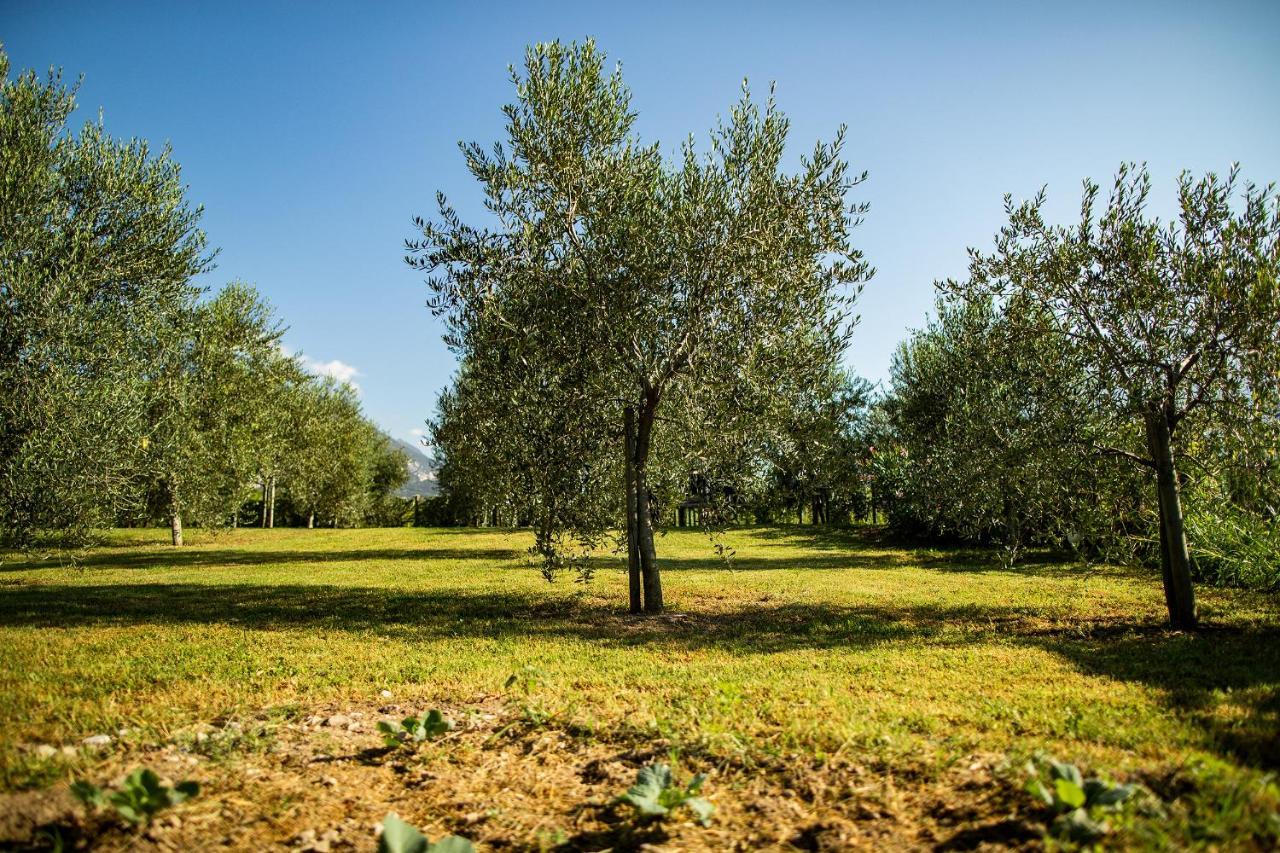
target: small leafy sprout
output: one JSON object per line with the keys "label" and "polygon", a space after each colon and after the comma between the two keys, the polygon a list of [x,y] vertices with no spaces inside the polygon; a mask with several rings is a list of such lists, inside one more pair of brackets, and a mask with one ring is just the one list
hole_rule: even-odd
{"label": "small leafy sprout", "polygon": [[383,823],[383,831],[378,840],[378,853],[474,853],[474,847],[470,841],[462,837],[451,835],[443,837],[439,841],[432,843],[417,829],[394,814],[388,814]]}
{"label": "small leafy sprout", "polygon": [[82,779],[71,785],[71,793],[82,802],[95,808],[112,808],[120,818],[134,825],[148,824],[155,814],[164,809],[178,804],[199,793],[199,785],[193,781],[183,781],[172,787],[162,785],[157,775],[150,769],[140,768],[127,775],[119,790],[109,794],[97,786]]}
{"label": "small leafy sprout", "polygon": [[1109,832],[1111,828],[1104,818],[1105,813],[1117,811],[1138,790],[1132,785],[1113,785],[1097,778],[1084,779],[1079,769],[1074,765],[1049,758],[1044,763],[1048,765],[1048,786],[1033,761],[1026,765],[1030,776],[1026,786],[1028,791],[1052,810],[1056,816],[1050,828],[1050,833],[1056,837],[1083,844],[1093,843]]}
{"label": "small leafy sprout", "polygon": [[531,665],[524,665],[517,671],[512,673],[505,681],[503,686],[504,690],[509,691],[516,687],[527,696],[537,688],[543,680],[543,673],[539,668]]}
{"label": "small leafy sprout", "polygon": [[701,825],[708,826],[715,806],[697,794],[706,778],[703,774],[696,775],[684,789],[676,786],[669,766],[662,764],[654,764],[645,767],[639,771],[636,782],[626,793],[617,798],[616,803],[625,803],[633,807],[642,821],[660,820],[682,805],[692,811]]}
{"label": "small leafy sprout", "polygon": [[421,718],[410,716],[403,719],[398,728],[393,722],[381,721],[376,725],[387,746],[392,748],[403,745],[411,747],[444,734],[453,729],[454,725],[452,721],[444,717],[440,711],[433,709]]}

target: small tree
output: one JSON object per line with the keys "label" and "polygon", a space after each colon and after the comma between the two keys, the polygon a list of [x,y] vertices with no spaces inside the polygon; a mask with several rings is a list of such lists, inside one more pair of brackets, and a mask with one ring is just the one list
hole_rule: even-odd
{"label": "small tree", "polygon": [[834,519],[847,520],[850,513],[861,515],[869,508],[865,476],[865,431],[872,391],[871,384],[842,370],[832,370],[824,380],[791,397],[790,409],[781,417],[781,428],[766,438],[763,457],[767,464],[762,490],[764,494],[762,508],[780,504],[797,511],[797,518],[802,517],[804,506],[809,505],[812,524],[829,523]]}
{"label": "small tree", "polygon": [[[498,400],[486,414],[514,442],[524,412],[509,418],[514,404],[549,414],[568,406],[588,414],[577,421],[615,442],[614,465],[597,465],[592,439],[588,458],[535,447],[541,465],[560,467],[562,480],[621,483],[633,611],[661,612],[664,603],[653,538],[651,463],[661,412],[701,444],[701,455],[732,456],[747,428],[760,429],[772,389],[826,372],[848,343],[850,302],[871,270],[849,242],[849,232],[863,208],[848,208],[845,194],[866,176],[850,176],[842,155],[843,129],[831,144],[819,144],[794,175],[780,171],[789,124],[770,99],[762,110],[747,93],[711,135],[710,151],[702,155],[689,140],[674,163],[665,162],[656,146],[643,146],[633,134],[635,115],[619,71],[606,72],[602,55],[591,40],[582,45],[540,44],[527,51],[522,75],[512,71],[517,100],[505,108],[508,141],[489,152],[476,143],[462,147],[469,168],[482,185],[493,226],[467,226],[441,196],[438,223],[417,222],[423,236],[408,243],[410,265],[428,273],[433,308],[449,321],[449,341],[481,384],[497,381],[496,370],[523,389],[516,402]],[[549,541],[576,523],[575,494],[594,495],[586,486],[546,506]]]}
{"label": "small tree", "polygon": [[1123,493],[1098,470],[1104,466],[1090,451],[1105,423],[1099,423],[1088,405],[1087,373],[1060,337],[1053,318],[1034,311],[1022,299],[996,305],[992,299],[939,300],[934,318],[899,347],[891,366],[890,394],[885,401],[893,443],[901,452],[893,468],[893,524],[902,531],[1003,545],[1011,563],[1026,545],[1036,542],[1104,542],[1115,519],[1113,501]]}
{"label": "small tree", "polygon": [[303,383],[294,390],[291,403],[292,441],[282,474],[295,510],[307,518],[307,527],[314,527],[317,516],[327,516],[334,525],[343,519],[356,520],[362,516],[367,496],[372,460],[368,452],[377,432],[362,416],[354,388],[326,377]]}
{"label": "small tree", "polygon": [[366,446],[368,479],[363,523],[374,526],[400,526],[404,523],[406,502],[395,494],[409,479],[408,455],[403,449],[395,445],[385,433],[373,428],[368,431],[369,440]]}
{"label": "small tree", "polygon": [[205,523],[226,523],[238,505],[242,489],[251,477],[252,426],[256,417],[262,386],[278,357],[278,341],[283,333],[270,308],[251,286],[233,282],[210,300],[193,308],[183,319],[185,340],[171,351],[153,377],[153,399],[147,434],[151,488],[170,524],[174,546],[183,544],[183,514],[194,515]]}
{"label": "small tree", "polygon": [[1100,450],[1127,458],[1153,471],[1156,484],[1164,587],[1171,624],[1183,630],[1195,627],[1197,616],[1180,493],[1179,444],[1183,434],[1214,425],[1275,423],[1280,405],[1280,201],[1272,186],[1240,185],[1235,166],[1225,180],[1211,173],[1198,180],[1185,173],[1178,180],[1178,218],[1166,224],[1146,213],[1151,180],[1145,168],[1126,164],[1119,170],[1104,211],[1095,214],[1099,185],[1086,180],[1080,219],[1075,226],[1049,226],[1043,216],[1044,192],[1017,206],[1006,196],[1008,223],[1000,232],[992,255],[972,254],[971,277],[958,291],[1021,298],[1053,317],[1065,339],[1085,365],[1092,383],[1092,398],[1103,412],[1141,427],[1144,447],[1105,447]]}

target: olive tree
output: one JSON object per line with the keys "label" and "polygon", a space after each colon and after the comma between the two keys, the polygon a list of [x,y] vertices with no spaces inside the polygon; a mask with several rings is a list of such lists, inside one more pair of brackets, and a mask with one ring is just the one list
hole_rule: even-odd
{"label": "olive tree", "polygon": [[1045,191],[1017,206],[1006,196],[1007,225],[1000,230],[993,254],[973,253],[970,278],[959,290],[1022,299],[1053,317],[1064,341],[1085,366],[1091,381],[1091,398],[1102,412],[1132,426],[1144,437],[1140,444],[1097,448],[1148,468],[1155,479],[1165,596],[1172,626],[1185,630],[1196,626],[1197,616],[1180,489],[1179,468],[1183,438],[1220,424],[1274,422],[1280,407],[1280,201],[1273,187],[1242,183],[1234,166],[1225,178],[1212,173],[1197,179],[1186,173],[1179,178],[1176,217],[1166,222],[1147,213],[1151,181],[1145,168],[1127,164],[1119,170],[1104,208],[1098,209],[1099,185],[1086,180],[1079,222],[1068,226],[1049,225],[1043,213]]}
{"label": "olive tree", "polygon": [[184,340],[168,354],[152,378],[153,391],[146,435],[150,465],[149,489],[170,525],[173,545],[183,545],[183,516],[193,515],[205,524],[222,524],[234,516],[243,488],[252,476],[253,427],[259,415],[263,383],[271,380],[282,330],[271,309],[251,286],[233,282],[211,299],[193,308],[184,319]]}
{"label": "olive tree", "polygon": [[307,528],[314,527],[318,516],[327,517],[334,526],[341,521],[356,521],[362,516],[368,494],[372,461],[369,451],[377,437],[377,430],[362,416],[355,390],[348,384],[324,377],[299,384],[292,392],[289,406],[292,438],[281,475],[295,510],[307,518]]}
{"label": "olive tree", "polygon": [[1106,438],[1106,423],[1089,419],[1087,374],[1069,347],[1065,347],[1052,319],[1017,299],[998,305],[992,298],[939,299],[934,318],[900,345],[890,368],[890,392],[884,403],[898,455],[886,457],[896,481],[885,491],[893,506],[892,524],[905,532],[1002,545],[1009,563],[1032,543],[1103,544],[1116,515],[1115,501],[1125,495],[1105,474],[1105,464],[1092,453],[1092,443]]}
{"label": "olive tree", "polygon": [[109,136],[101,122],[89,122],[73,133],[66,125],[75,105],[74,94],[53,71],[43,80],[31,71],[10,80],[8,58],[0,51],[0,508],[0,538],[21,547],[46,530],[73,541],[110,518],[117,504],[131,493],[146,450],[146,426],[156,369],[184,339],[184,319],[199,294],[191,279],[209,267],[205,236],[198,227],[201,210],[188,204],[179,169],[167,150],[155,152],[142,140],[122,141]]}
{"label": "olive tree", "polygon": [[[604,55],[590,42],[540,44],[527,51],[522,71],[511,71],[517,99],[505,107],[507,144],[461,146],[469,169],[483,187],[487,224],[466,224],[441,195],[437,221],[416,221],[422,236],[408,242],[410,266],[427,273],[433,310],[447,318],[450,342],[467,367],[526,372],[530,382],[544,382],[547,393],[522,395],[518,405],[546,411],[567,405],[596,414],[591,427],[612,435],[624,475],[543,449],[541,464],[564,467],[566,475],[620,481],[633,611],[661,612],[663,604],[650,497],[652,454],[661,417],[687,421],[698,439],[740,444],[741,419],[706,422],[699,415],[737,399],[745,412],[785,378],[824,372],[847,344],[851,302],[870,269],[848,237],[863,208],[848,206],[845,195],[866,176],[851,175],[842,157],[843,129],[788,173],[781,168],[789,124],[770,98],[762,108],[747,92],[712,132],[705,152],[688,139],[671,162],[636,137],[630,96],[618,69],[606,71]],[[567,508],[551,512],[551,528],[571,528],[573,515]],[[496,345],[506,353],[506,366],[476,354]],[[493,417],[507,417],[499,400]]]}

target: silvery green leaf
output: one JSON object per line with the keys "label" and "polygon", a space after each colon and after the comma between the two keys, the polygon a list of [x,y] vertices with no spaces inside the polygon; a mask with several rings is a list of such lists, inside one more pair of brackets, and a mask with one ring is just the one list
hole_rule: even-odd
{"label": "silvery green leaf", "polygon": [[698,797],[691,797],[685,800],[684,805],[688,806],[694,813],[699,823],[704,826],[709,826],[711,817],[714,811],[714,805],[704,798]]}
{"label": "silvery green leaf", "polygon": [[425,853],[429,850],[427,838],[415,828],[394,814],[390,814],[383,820],[383,831],[379,838],[378,847],[378,853]]}

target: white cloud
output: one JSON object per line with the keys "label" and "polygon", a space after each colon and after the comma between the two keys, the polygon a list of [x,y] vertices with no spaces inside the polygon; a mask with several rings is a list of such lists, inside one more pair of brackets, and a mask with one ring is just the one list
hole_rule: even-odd
{"label": "white cloud", "polygon": [[354,384],[353,379],[360,374],[360,370],[337,359],[326,362],[322,362],[304,356],[304,364],[309,371],[318,375],[331,377],[341,382]]}
{"label": "white cloud", "polygon": [[340,382],[348,384],[359,393],[360,385],[355,381],[355,377],[362,375],[358,368],[336,359],[324,362],[303,355],[301,358],[303,366],[307,371],[318,376],[325,376],[330,377]]}
{"label": "white cloud", "polygon": [[425,430],[420,428],[415,428],[408,431],[409,435],[415,438],[421,438],[425,436]]}
{"label": "white cloud", "polygon": [[320,361],[292,348],[281,341],[277,345],[282,355],[288,358],[296,357],[304,370],[314,375],[330,377],[340,382],[351,385],[358,393],[361,389],[355,378],[362,375],[361,371],[355,367],[340,360]]}

